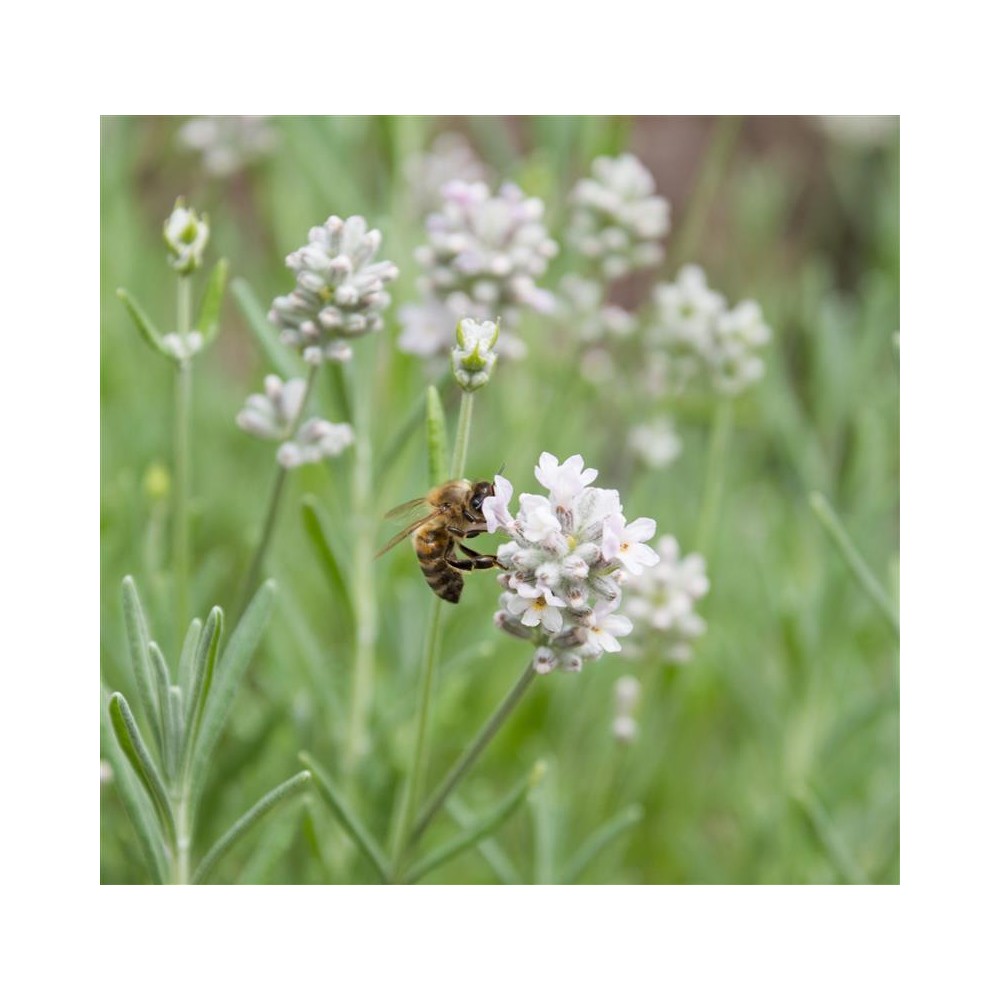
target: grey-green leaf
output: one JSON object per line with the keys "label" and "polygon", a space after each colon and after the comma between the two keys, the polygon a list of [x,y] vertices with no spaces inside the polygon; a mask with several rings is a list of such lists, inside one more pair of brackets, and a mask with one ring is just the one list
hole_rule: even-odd
{"label": "grey-green leaf", "polygon": [[[477,849],[502,884],[525,884],[525,880],[501,846],[492,837],[486,837],[477,843]],[[445,809],[456,821],[463,830],[473,829],[476,821],[474,815],[464,804],[457,795],[453,794],[446,802]]]}
{"label": "grey-green leaf", "polygon": [[169,718],[170,706],[170,674],[165,658],[156,642],[150,641],[148,648],[150,662],[155,679],[158,708],[160,715],[160,731],[162,735],[161,762],[169,778],[174,772],[172,763],[176,756],[177,747],[171,746],[172,735]]}
{"label": "grey-green leaf", "polygon": [[571,884],[575,882],[594,858],[619,836],[642,820],[644,812],[641,806],[632,803],[601,826],[588,837],[563,869],[562,884]]}
{"label": "grey-green leaf", "polygon": [[428,459],[428,468],[431,486],[443,483],[447,477],[447,432],[444,413],[439,392],[434,384],[427,387],[426,406],[426,416]]}
{"label": "grey-green leaf", "polygon": [[219,319],[228,273],[228,260],[220,259],[213,269],[204,292],[198,318],[197,329],[202,335],[206,346],[214,340],[219,330]]}
{"label": "grey-green leaf", "polygon": [[330,779],[308,753],[300,753],[299,758],[315,776],[320,795],[364,856],[368,859],[378,872],[383,882],[390,881],[390,873],[388,861],[365,825],[354,811],[347,800],[342,797]]}
{"label": "grey-green leaf", "polygon": [[126,699],[120,692],[114,692],[108,704],[113,729],[119,745],[152,800],[170,842],[174,841],[174,821],[166,786],[142,738]]}
{"label": "grey-green leaf", "polygon": [[176,360],[170,352],[164,347],[162,336],[153,323],[131,295],[124,288],[119,288],[116,293],[118,298],[123,302],[137,329],[144,340],[153,350],[172,361]]}
{"label": "grey-green leaf", "polygon": [[145,721],[150,726],[157,744],[162,752],[164,743],[161,721],[163,716],[158,702],[154,672],[149,653],[150,635],[145,615],[135,582],[131,576],[123,578],[123,607],[130,654],[140,703]]}
{"label": "grey-green leaf", "polygon": [[238,688],[253,655],[262,638],[273,607],[276,587],[273,581],[268,580],[263,583],[238,623],[223,652],[206,704],[190,767],[193,793],[195,797],[206,776],[206,763],[220,735],[233,704]]}
{"label": "grey-green leaf", "polygon": [[312,777],[309,771],[303,771],[278,786],[265,795],[232,826],[215,844],[206,855],[197,869],[192,880],[195,884],[204,883],[216,865],[236,843],[252,830],[272,811],[291,796],[303,790]]}
{"label": "grey-green leaf", "polygon": [[184,758],[186,775],[197,740],[206,706],[211,693],[212,682],[223,630],[223,615],[220,607],[213,607],[201,632],[193,664],[194,672],[190,698],[188,703],[185,724],[185,745]]}
{"label": "grey-green leaf", "polygon": [[288,349],[280,343],[277,333],[248,283],[243,278],[235,278],[231,284],[231,291],[247,322],[252,334],[268,360],[268,366],[277,372],[284,379],[301,376],[302,366]]}
{"label": "grey-green leaf", "polygon": [[539,762],[526,777],[500,802],[498,806],[479,821],[471,825],[457,837],[431,852],[410,869],[406,877],[407,882],[417,882],[436,868],[444,864],[490,835],[504,823],[524,801],[529,791],[539,783],[545,772],[545,765]]}
{"label": "grey-green leaf", "polygon": [[111,758],[114,774],[114,787],[137,834],[139,845],[153,880],[163,885],[168,879],[168,850],[158,825],[155,813],[150,800],[142,788],[128,759],[122,749],[114,732],[109,711],[110,695],[102,686],[101,726],[103,750]]}
{"label": "grey-green leaf", "polygon": [[317,500],[314,496],[308,495],[302,499],[302,517],[307,536],[312,544],[320,565],[324,572],[332,590],[335,603],[346,610],[349,616],[353,611],[350,593],[340,567],[341,562],[334,548],[331,535],[324,524]]}
{"label": "grey-green leaf", "polygon": [[194,661],[202,630],[202,621],[196,618],[191,622],[184,640],[179,663],[178,676],[178,683],[186,700],[191,696],[191,689],[194,677]]}

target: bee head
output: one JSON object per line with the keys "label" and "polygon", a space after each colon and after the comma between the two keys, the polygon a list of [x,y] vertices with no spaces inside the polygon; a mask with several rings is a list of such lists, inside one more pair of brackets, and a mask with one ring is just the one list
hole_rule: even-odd
{"label": "bee head", "polygon": [[470,507],[477,512],[481,511],[483,501],[488,497],[494,495],[494,485],[493,481],[481,481],[474,484],[472,490],[472,495],[470,501]]}

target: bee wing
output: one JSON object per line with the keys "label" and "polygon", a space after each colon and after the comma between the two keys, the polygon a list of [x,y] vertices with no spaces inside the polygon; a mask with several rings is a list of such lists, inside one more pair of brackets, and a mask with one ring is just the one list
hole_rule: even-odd
{"label": "bee wing", "polygon": [[437,511],[433,510],[401,530],[384,545],[375,556],[376,559],[380,557],[410,535],[420,527],[437,515]]}
{"label": "bee wing", "polygon": [[420,510],[428,511],[429,505],[425,497],[419,497],[405,502],[389,510],[384,516],[384,520],[401,520],[408,515],[411,515]]}

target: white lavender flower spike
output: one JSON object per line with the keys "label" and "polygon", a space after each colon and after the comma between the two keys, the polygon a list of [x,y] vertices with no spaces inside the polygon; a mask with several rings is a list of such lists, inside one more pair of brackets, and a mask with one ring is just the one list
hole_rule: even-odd
{"label": "white lavender flower spike", "polygon": [[655,532],[655,522],[645,517],[626,523],[617,491],[591,486],[598,474],[577,454],[562,462],[549,453],[542,453],[534,472],[540,484],[549,490],[548,496],[521,493],[516,517],[508,509],[514,492],[511,483],[500,475],[495,478],[495,495],[486,499],[482,508],[488,531],[504,531],[511,540],[498,546],[497,557],[503,571],[498,578],[503,590],[495,623],[509,634],[532,641],[537,647],[533,664],[539,673],[581,670],[583,663],[622,649],[618,638],[632,632],[632,621],[618,612],[622,580],[634,577],[659,561],[658,554],[642,543]]}
{"label": "white lavender flower spike", "polygon": [[665,199],[656,195],[653,176],[634,155],[626,153],[616,158],[600,156],[592,164],[592,177],[579,180],[569,197],[574,209],[569,224],[568,242],[584,256],[598,264],[605,278],[615,279],[637,270],[655,266],[663,260],[662,241],[669,229],[669,205]]}
{"label": "white lavender flower spike", "polygon": [[335,424],[319,418],[311,418],[298,429],[293,440],[285,443],[278,449],[277,460],[285,469],[319,462],[326,458],[338,455],[354,442],[354,434],[350,424]]}
{"label": "white lavender flower spike", "polygon": [[663,468],[669,465],[679,457],[683,448],[682,441],[672,421],[665,418],[660,418],[650,422],[634,426],[628,433],[628,446],[641,462],[653,469]]}
{"label": "white lavender flower spike", "polygon": [[638,702],[641,687],[639,682],[636,678],[626,675],[618,679],[614,687],[615,710],[612,726],[612,734],[619,743],[628,744],[633,743],[638,733],[638,725],[634,717]]}
{"label": "white lavender flower spike", "polygon": [[459,133],[442,133],[434,139],[428,150],[408,157],[404,165],[404,171],[409,187],[411,199],[421,214],[439,208],[442,200],[442,189],[447,183],[457,180],[473,183],[487,181],[487,170],[465,138]]}
{"label": "white lavender flower spike", "polygon": [[165,222],[163,232],[168,251],[168,259],[172,267],[181,275],[189,274],[202,265],[202,257],[209,238],[209,229],[207,215],[198,216],[192,209],[187,208],[183,198],[178,198],[171,214]]}
{"label": "white lavender flower spike", "polygon": [[674,284],[658,284],[653,291],[654,319],[647,332],[647,339],[660,370],[664,390],[676,394],[694,388],[724,395],[736,395],[763,376],[764,365],[757,353],[770,339],[771,331],[764,322],[760,308],[754,301],[744,301],[730,311],[723,296],[709,288],[703,271],[693,264],[680,269]]}
{"label": "white lavender flower spike", "polygon": [[643,635],[655,644],[656,651],[666,662],[683,663],[692,658],[691,643],[705,632],[705,621],[694,610],[695,604],[710,590],[703,557],[695,553],[682,558],[678,542],[673,536],[663,536],[657,543],[658,565],[641,576],[628,578],[625,582],[624,612],[637,622],[636,637]]}
{"label": "white lavender flower spike", "polygon": [[300,414],[307,384],[304,379],[294,378],[284,382],[276,375],[270,374],[264,380],[265,394],[254,394],[247,398],[243,408],[236,417],[236,422],[241,429],[259,438],[277,440],[288,437]]}
{"label": "white lavender flower spike", "polygon": [[313,227],[309,233],[309,242],[286,258],[286,265],[295,272],[297,287],[291,294],[274,299],[268,318],[279,328],[282,341],[299,350],[310,363],[348,360],[351,355],[349,341],[382,328],[382,314],[391,300],[384,286],[398,277],[398,268],[391,262],[373,260],[382,244],[379,230],[369,230],[363,217],[353,216],[345,220],[332,215],[323,226]]}
{"label": "white lavender flower spike", "polygon": [[[446,329],[452,329],[458,320],[466,316],[482,320],[500,314],[504,317],[505,332],[496,347],[500,356],[517,356],[524,353],[523,345],[510,331],[517,327],[521,310],[549,313],[555,308],[555,297],[535,285],[559,247],[549,236],[542,220],[544,206],[538,198],[527,198],[515,184],[503,184],[495,196],[484,182],[451,181],[442,188],[441,208],[426,219],[427,243],[416,251],[416,259],[424,271],[417,284],[426,299],[443,305],[453,317]],[[414,334],[403,335],[399,347],[413,353]],[[446,340],[439,345],[439,353],[447,352],[449,345]],[[427,337],[415,342],[427,345]],[[421,353],[428,356],[426,345]]]}

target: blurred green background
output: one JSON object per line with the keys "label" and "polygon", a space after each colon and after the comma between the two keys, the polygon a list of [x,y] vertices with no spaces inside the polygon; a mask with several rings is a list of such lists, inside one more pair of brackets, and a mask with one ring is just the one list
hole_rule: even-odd
{"label": "blurred green background", "polygon": [[[102,682],[109,689],[132,690],[120,603],[122,576],[134,575],[168,660],[176,659],[178,626],[171,615],[169,497],[172,456],[173,371],[139,339],[114,291],[126,286],[164,330],[171,328],[175,291],[160,232],[178,194],[211,217],[210,263],[222,255],[264,308],[294,285],[283,259],[331,214],[361,214],[385,236],[381,255],[401,267],[384,331],[358,344],[375,366],[375,382],[353,390],[376,393],[373,434],[377,474],[372,517],[427,489],[427,457],[421,432],[387,458],[386,447],[424,394],[424,365],[396,350],[396,307],[416,300],[413,255],[424,229],[404,165],[442,131],[463,133],[497,179],[511,179],[545,201],[547,227],[558,242],[569,190],[598,154],[633,150],[653,173],[674,217],[662,269],[614,289],[623,306],[641,304],[651,284],[694,260],[730,301],[757,299],[773,332],[764,379],[737,400],[722,503],[708,563],[711,591],[697,608],[709,626],[684,668],[608,655],[582,672],[541,678],[461,789],[459,799],[472,811],[492,804],[540,758],[550,769],[533,802],[496,836],[525,881],[548,881],[592,830],[633,802],[644,817],[592,861],[578,880],[595,883],[752,883],[897,882],[899,877],[899,703],[897,639],[826,537],[807,500],[812,490],[825,494],[878,579],[896,597],[898,572],[899,454],[899,145],[897,124],[796,118],[349,118],[273,118],[274,148],[225,178],[215,177],[177,139],[184,118],[106,118],[101,122]],[[219,749],[199,817],[196,853],[202,851],[263,793],[298,770],[301,749],[338,773],[350,680],[353,633],[303,529],[301,499],[311,495],[344,553],[351,537],[349,454],[290,475],[267,571],[279,584],[279,602]],[[628,519],[649,515],[691,551],[705,476],[710,409],[601,390],[581,378],[572,333],[530,316],[522,326],[528,358],[501,365],[478,397],[467,474],[489,478],[503,462],[516,491],[536,491],[532,470],[540,452],[582,456],[602,473],[596,484],[619,489]],[[228,295],[219,340],[194,364],[193,611],[201,617],[217,602],[230,614],[264,514],[274,468],[274,448],[239,431],[234,416],[269,369],[242,311]],[[411,751],[420,646],[432,602],[410,549],[403,545],[375,565],[380,617],[372,746],[348,789],[356,808],[383,840]],[[461,605],[447,611],[431,728],[431,781],[441,776],[525,666],[527,647],[493,628],[497,589],[485,573],[468,579]],[[344,882],[372,878],[322,804],[309,798],[277,816],[225,860],[217,878],[232,882]],[[106,884],[150,880],[112,779],[101,788],[101,878]],[[637,465],[622,446],[631,425],[663,414],[675,416],[685,451],[661,471]],[[642,683],[638,740],[623,747],[611,738],[614,682],[628,672]],[[439,869],[433,880],[473,884],[497,879],[475,850]],[[314,403],[336,420],[337,400],[325,379]],[[553,289],[568,266],[560,255],[538,284]],[[427,838],[432,845],[450,832],[447,818]],[[458,398],[450,392],[444,402],[453,429]]]}

